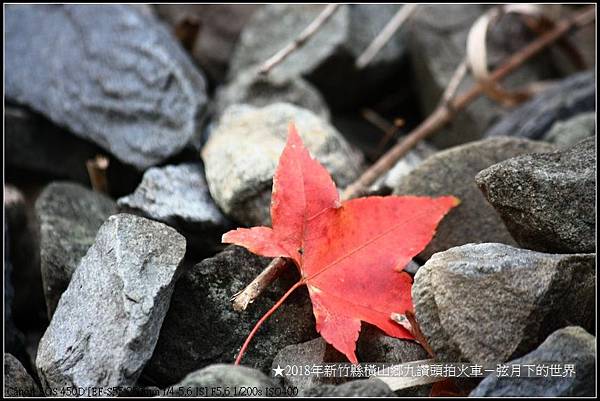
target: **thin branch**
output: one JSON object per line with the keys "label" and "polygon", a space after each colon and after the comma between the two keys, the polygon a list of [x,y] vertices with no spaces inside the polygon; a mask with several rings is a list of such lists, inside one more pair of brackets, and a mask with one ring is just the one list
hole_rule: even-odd
{"label": "thin branch", "polygon": [[[451,121],[458,111],[463,109],[483,93],[481,85],[476,83],[463,94],[453,99],[447,104],[442,103],[417,127],[362,174],[353,184],[346,188],[342,196],[343,201],[363,195],[366,189],[393,166],[407,153],[422,140],[435,132]],[[500,80],[518,68],[528,60],[559,39],[574,29],[578,29],[593,22],[595,18],[595,6],[591,5],[572,16],[558,22],[553,29],[540,36],[528,45],[512,55],[489,76],[492,81]],[[259,288],[265,289],[277,276],[273,271],[281,271],[286,262],[284,258],[275,258],[260,275],[261,279],[257,285],[258,276],[239,296],[251,292],[253,297],[244,301],[246,306],[261,293],[255,290]],[[254,289],[248,290],[251,285]]]}
{"label": "thin branch", "polygon": [[284,61],[291,53],[300,48],[324,25],[335,12],[339,8],[340,4],[328,4],[323,10],[299,35],[291,42],[263,63],[259,71],[262,74],[268,74],[272,68]]}
{"label": "thin branch", "polygon": [[417,8],[417,4],[407,4],[400,8],[384,28],[380,32],[361,55],[357,59],[355,64],[357,69],[363,69],[372,61],[379,52],[388,42],[397,30],[404,24]]}
{"label": "thin branch", "polygon": [[96,155],[96,157],[92,159],[86,160],[86,166],[88,173],[91,185],[93,190],[97,192],[108,193],[108,188],[107,171],[109,164],[109,160],[107,157],[100,155]]}
{"label": "thin branch", "polygon": [[245,310],[249,304],[253,302],[256,297],[287,267],[287,261],[283,258],[275,258],[270,263],[244,290],[234,295],[232,302],[234,310],[239,311]]}
{"label": "thin branch", "polygon": [[467,70],[467,64],[464,58],[456,69],[447,86],[442,96],[440,105],[448,106],[454,97],[460,85],[466,74]]}

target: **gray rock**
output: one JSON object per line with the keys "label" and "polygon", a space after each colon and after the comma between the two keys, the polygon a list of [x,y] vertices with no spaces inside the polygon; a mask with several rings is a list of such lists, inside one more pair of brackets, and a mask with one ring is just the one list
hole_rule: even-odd
{"label": "gray rock", "polygon": [[360,335],[357,344],[357,354],[359,361],[366,363],[367,362],[392,364],[399,364],[414,361],[423,360],[428,358],[427,352],[415,341],[404,340],[388,336],[374,326],[363,323]]}
{"label": "gray rock", "polygon": [[515,245],[514,241],[504,225],[501,218],[480,192],[475,182],[475,175],[481,170],[501,161],[524,153],[550,151],[554,149],[551,145],[518,138],[494,138],[479,141],[451,148],[433,155],[419,165],[401,180],[399,185],[393,192],[398,195],[425,195],[430,196],[453,195],[459,198],[461,204],[450,211],[439,224],[436,235],[419,257],[426,260],[433,254],[465,243],[497,242]]}
{"label": "gray rock", "polygon": [[299,394],[303,397],[393,397],[397,395],[383,382],[376,378],[371,378],[369,379],[352,381],[339,385],[324,384],[309,388]]}
{"label": "gray rock", "polygon": [[195,61],[215,80],[220,80],[224,79],[235,44],[242,29],[253,14],[261,6],[256,4],[155,4],[154,7],[159,17],[168,23],[176,35],[183,39],[183,43],[191,53]]}
{"label": "gray rock", "polygon": [[151,356],[158,337],[161,324],[168,309],[177,269],[185,254],[185,239],[173,229],[163,224],[139,217],[125,214],[119,214],[110,217],[101,227],[94,243],[78,266],[67,289],[62,295],[50,324],[40,343],[36,363],[39,375],[45,390],[69,387],[99,387],[130,386],[136,383],[143,367]]}
{"label": "gray rock", "polygon": [[577,115],[567,120],[559,121],[555,122],[550,130],[544,135],[543,140],[565,147],[574,145],[590,136],[595,136],[596,112],[589,112]]}
{"label": "gray rock", "polygon": [[576,254],[570,255],[546,254],[494,243],[488,244],[468,244],[435,254],[416,274],[412,292],[412,297],[418,322],[438,360],[442,362],[468,362],[482,364],[497,364],[519,357],[534,349],[554,330],[572,324],[576,324],[593,330],[595,315],[595,254]]}
{"label": "gray rock", "polygon": [[328,170],[339,188],[351,183],[358,175],[361,169],[362,157],[346,142],[341,134],[328,123],[311,112],[286,103],[277,103],[263,108],[256,108],[244,105],[234,105],[227,109],[212,133],[202,152],[208,185],[213,198],[226,215],[245,225],[270,225],[270,206],[272,179],[287,138],[289,121],[295,121],[299,133],[308,149]]}
{"label": "gray rock", "polygon": [[86,168],[86,162],[100,152],[100,148],[84,140],[74,136],[54,125],[40,115],[22,107],[11,105],[7,105],[5,109],[5,153],[7,166],[20,168],[43,174],[72,179],[84,184],[89,184],[89,178]]}
{"label": "gray rock", "polygon": [[[300,276],[295,270],[288,270],[244,312],[237,312],[232,309],[230,297],[243,288],[269,264],[269,259],[256,256],[239,247],[231,246],[214,257],[206,259],[184,272],[176,285],[169,311],[166,317],[153,355],[144,372],[153,382],[170,385],[180,380],[189,373],[213,363],[232,363],[246,338],[256,323]],[[317,336],[310,301],[306,290],[302,288],[292,294],[278,310],[265,322],[252,341],[242,360],[242,364],[270,373],[271,363],[278,351],[288,345],[307,341]]]}
{"label": "gray rock", "polygon": [[369,190],[371,194],[390,195],[394,189],[400,185],[404,177],[412,171],[426,159],[436,153],[437,150],[432,146],[424,142],[420,142],[410,151],[403,157],[386,173],[371,186]]}
{"label": "gray rock", "polygon": [[43,396],[38,385],[25,369],[18,359],[8,353],[4,353],[4,397],[38,397]]}
{"label": "gray rock", "polygon": [[509,231],[522,247],[542,251],[564,253],[595,252],[596,184],[596,157],[595,138],[589,138],[566,150],[550,153],[526,155],[507,160],[482,171],[476,177],[477,183],[489,201],[501,215]]}
{"label": "gray rock", "polygon": [[595,100],[596,96],[595,89],[595,74],[592,70],[572,75],[546,90],[508,114],[485,132],[485,137],[500,136],[513,136],[534,139],[542,139],[555,122],[568,119],[580,113],[595,111]]}
{"label": "gray rock", "polygon": [[[424,114],[429,115],[437,105],[455,70],[465,55],[468,32],[474,21],[488,9],[490,5],[460,4],[420,5],[407,24],[410,55],[414,73],[412,81],[416,91]],[[450,126],[433,135],[430,139],[434,145],[444,148],[480,139],[488,127],[505,113],[504,108],[486,97],[482,97],[476,100],[454,118]],[[514,52],[528,44],[534,37],[516,15],[507,15],[491,28],[487,36],[488,65],[497,65]],[[552,64],[547,55],[542,54],[520,68],[504,80],[503,84],[509,89],[533,82],[553,77],[554,73]],[[458,93],[469,87],[474,83],[468,75],[459,86]]]}
{"label": "gray rock", "polygon": [[183,163],[185,164],[150,168],[144,174],[143,180],[133,194],[119,199],[117,203],[122,210],[137,213],[149,218],[163,222],[176,228],[188,238],[190,249],[210,254],[220,243],[221,234],[229,228],[230,224],[218,208],[210,196],[204,175],[204,171],[200,163]]}
{"label": "gray rock", "polygon": [[115,155],[119,159],[140,169],[159,163],[182,149],[198,128],[197,120],[202,113],[206,100],[204,79],[180,47],[156,19],[128,5],[12,5],[6,9],[6,52],[5,89],[7,99],[31,107],[80,137],[91,141]]}
{"label": "gray rock", "polygon": [[109,216],[116,212],[116,205],[114,201],[103,194],[95,192],[77,184],[66,182],[54,182],[47,186],[37,200],[35,206],[40,236],[40,247],[41,271],[45,298],[49,319],[53,315],[62,293],[66,290],[73,274],[80,262],[94,242],[99,228]]}
{"label": "gray rock", "polygon": [[535,350],[521,358],[508,362],[512,364],[575,364],[575,375],[571,377],[553,377],[531,378],[523,377],[517,378],[490,376],[486,377],[469,396],[473,397],[593,397],[596,392],[596,338],[580,327],[572,326],[555,331]]}
{"label": "gray rock", "polygon": [[[296,366],[302,372],[305,366],[322,365],[328,363],[347,363],[347,358],[325,341],[321,336],[317,338],[300,344],[294,344],[287,346],[278,352],[273,361],[272,365],[272,369],[279,368],[285,368],[288,366]],[[281,381],[284,386],[290,386],[297,387],[299,391],[303,391],[313,386],[320,384],[336,384],[345,381],[343,378],[325,377],[314,375],[302,375],[286,374],[285,370]],[[275,381],[278,378],[273,377]]]}
{"label": "gray rock", "polygon": [[268,390],[273,391],[277,386],[273,381],[262,372],[258,370],[243,366],[222,364],[214,364],[189,374],[180,382],[172,386],[173,392],[170,396],[235,396],[240,397],[247,396],[266,396]]}
{"label": "gray rock", "polygon": [[[398,4],[360,4],[358,5],[343,5],[335,13],[304,46],[294,52],[284,61],[273,69],[285,77],[296,76],[304,77],[318,88],[333,108],[347,108],[356,104],[365,97],[380,90],[387,80],[393,77],[404,60],[405,54],[404,35],[401,31],[395,34],[366,69],[359,71],[353,66],[356,60],[399,8]],[[255,13],[241,35],[231,60],[230,77],[250,67],[257,67],[290,42],[316,18],[325,6],[314,4],[270,4],[263,7]]]}
{"label": "gray rock", "polygon": [[247,104],[257,107],[263,107],[274,103],[283,102],[292,104],[309,110],[325,119],[329,119],[329,112],[328,107],[320,93],[309,83],[300,77],[283,77],[276,71],[267,75],[259,74],[255,68],[251,68],[236,75],[235,79],[219,89],[216,95],[214,108],[216,116],[221,116],[228,106],[236,104]]}

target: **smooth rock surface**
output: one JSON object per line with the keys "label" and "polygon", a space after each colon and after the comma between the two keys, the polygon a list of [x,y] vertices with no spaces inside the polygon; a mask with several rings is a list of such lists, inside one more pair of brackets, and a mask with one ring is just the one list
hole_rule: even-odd
{"label": "smooth rock surface", "polygon": [[468,244],[435,254],[416,274],[412,292],[412,297],[418,322],[438,360],[442,362],[501,363],[521,356],[531,351],[556,329],[574,324],[593,330],[595,317],[595,254],[576,254],[570,255],[548,254],[516,248],[502,244],[487,243],[483,244]]}
{"label": "smooth rock surface", "polygon": [[67,288],[74,272],[94,241],[99,228],[110,215],[116,213],[116,205],[114,201],[105,195],[91,190],[77,184],[68,182],[54,182],[47,186],[38,198],[35,205],[37,221],[39,225],[41,271],[45,298],[49,319],[53,315],[61,295]]}
{"label": "smooth rock surface", "polygon": [[575,372],[574,377],[547,377],[537,378],[498,377],[491,375],[486,378],[469,394],[472,397],[593,397],[596,392],[596,338],[580,327],[574,326],[569,326],[554,332],[535,350],[520,358],[508,363],[521,365],[530,364],[574,364]]}
{"label": "smooth rock surface", "polygon": [[4,353],[4,397],[39,397],[43,395],[38,385],[25,369],[18,359],[8,353]]}
{"label": "smooth rock surface", "polygon": [[585,112],[577,115],[567,120],[559,121],[555,122],[550,130],[544,135],[543,140],[556,144],[563,147],[568,147],[574,145],[583,140],[596,134],[596,112]]}
{"label": "smooth rock surface", "polygon": [[7,99],[30,107],[80,137],[93,142],[110,152],[122,161],[142,170],[164,160],[182,149],[198,128],[197,120],[203,112],[206,100],[204,79],[176,41],[156,19],[128,5],[12,5],[6,8],[5,23],[6,50],[5,87]]}
{"label": "smooth rock surface", "polygon": [[564,79],[554,86],[546,90],[509,113],[485,132],[485,137],[502,136],[512,136],[533,139],[541,139],[556,122],[568,119],[580,113],[595,111],[596,105],[595,101],[596,95],[595,89],[596,79],[593,70],[572,75]]}
{"label": "smooth rock surface", "polygon": [[399,185],[394,190],[395,195],[421,195],[432,196],[453,195],[459,198],[461,204],[450,211],[439,224],[435,237],[419,255],[420,259],[425,260],[435,253],[466,243],[497,242],[516,245],[501,218],[480,192],[475,182],[475,175],[483,169],[501,161],[525,153],[550,151],[554,149],[551,145],[518,138],[494,138],[482,140],[448,149],[435,154],[424,161],[402,178]]}
{"label": "smooth rock surface", "polygon": [[140,214],[151,219],[163,222],[177,229],[187,237],[190,242],[190,248],[196,251],[202,250],[209,253],[220,244],[220,237],[231,224],[225,217],[211,198],[204,175],[204,171],[200,163],[184,163],[184,164],[150,168],[145,173],[141,183],[131,195],[121,198],[117,202],[121,210]]}
{"label": "smooth rock surface", "polygon": [[596,157],[595,138],[589,138],[568,149],[549,153],[526,155],[501,162],[482,171],[476,177],[477,183],[489,201],[498,211],[512,235],[522,247],[547,252],[567,253],[588,252],[595,252],[596,216]]}
{"label": "smooth rock surface", "polygon": [[[302,76],[315,85],[323,94],[332,108],[341,109],[351,107],[368,96],[385,87],[385,82],[394,76],[401,64],[405,62],[406,47],[402,30],[394,34],[369,65],[361,71],[357,70],[353,64],[401,6],[395,4],[344,4],[325,22],[306,44],[273,69],[285,77]],[[325,7],[320,4],[269,4],[257,11],[243,30],[231,60],[229,77],[235,76],[241,71],[251,67],[257,67],[290,42],[316,18]]]}
{"label": "smooth rock surface", "polygon": [[40,343],[36,362],[40,378],[45,389],[59,389],[70,386],[83,387],[100,387],[129,386],[135,384],[144,366],[152,354],[165,315],[168,309],[177,269],[185,253],[185,239],[173,229],[163,224],[139,217],[125,214],[119,214],[110,217],[101,227],[94,243],[78,266],[67,289],[62,295],[50,324]]}
{"label": "smooth rock surface", "polygon": [[[258,396],[258,390],[263,398],[267,395],[268,388],[272,390],[278,386],[261,371],[244,366],[225,364],[214,364],[189,374],[180,382],[173,386],[175,391],[173,396],[188,396],[186,393],[190,387],[194,395],[219,397],[217,396],[235,396],[239,397]],[[181,386],[184,391],[178,392]]]}
{"label": "smooth rock surface", "polygon": [[[466,43],[469,30],[475,20],[488,10],[491,5],[459,4],[431,4],[419,6],[406,25],[410,56],[413,69],[412,83],[418,96],[424,116],[430,114],[436,107],[455,70],[466,55]],[[441,149],[482,138],[486,130],[505,113],[504,108],[486,97],[480,97],[454,118],[447,128],[442,129],[431,137],[432,143]],[[490,29],[487,35],[486,48],[488,60],[491,69],[513,53],[528,44],[535,37],[516,15],[507,15]],[[525,84],[553,77],[555,73],[552,63],[543,55],[533,58],[502,81],[506,88],[515,88]],[[474,81],[467,75],[456,93],[460,93],[472,85]],[[506,133],[502,135],[513,135]]]}
{"label": "smooth rock surface", "polygon": [[314,157],[320,161],[330,173],[339,188],[349,185],[358,175],[362,167],[362,157],[350,146],[336,129],[321,118],[309,111],[286,103],[277,103],[263,108],[256,108],[244,105],[235,105],[228,108],[213,131],[202,151],[208,185],[213,198],[225,214],[244,225],[270,225],[270,208],[272,179],[287,139],[289,122],[293,121],[306,146]]}
{"label": "smooth rock surface", "polygon": [[239,73],[234,80],[226,84],[218,90],[215,99],[214,110],[216,117],[221,116],[227,107],[236,104],[247,104],[257,107],[263,107],[274,103],[283,102],[293,104],[299,107],[309,110],[325,119],[329,119],[329,109],[320,93],[309,83],[301,77],[284,77],[276,71],[267,75],[259,74],[254,67]]}
{"label": "smooth rock surface", "polygon": [[[239,247],[231,246],[224,251],[185,270],[176,285],[169,310],[166,317],[152,358],[143,373],[159,384],[174,384],[190,373],[213,363],[233,363],[244,341],[256,323],[300,276],[295,270],[289,269],[244,312],[237,312],[232,308],[230,299],[236,292],[241,290],[269,264],[269,258],[261,258]],[[287,345],[300,343],[317,337],[311,305],[306,290],[302,288],[295,291],[277,311],[266,321],[253,339],[242,360],[242,364],[270,373],[271,363],[276,354]]]}

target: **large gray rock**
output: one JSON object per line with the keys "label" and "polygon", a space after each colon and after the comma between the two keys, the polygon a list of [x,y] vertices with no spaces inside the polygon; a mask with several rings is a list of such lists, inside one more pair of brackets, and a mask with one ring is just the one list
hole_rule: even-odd
{"label": "large gray rock", "polygon": [[78,266],[67,289],[63,294],[50,324],[39,345],[36,363],[39,375],[45,390],[75,386],[80,388],[126,386],[135,384],[145,364],[152,355],[164,317],[168,309],[177,269],[185,253],[185,239],[173,229],[163,224],[132,215],[119,214],[110,217],[101,227],[94,243]]}
{"label": "large gray rock", "polygon": [[523,355],[535,348],[554,330],[572,324],[580,325],[590,330],[594,328],[595,310],[595,254],[575,254],[571,255],[547,254],[511,247],[506,244],[469,244],[435,254],[416,274],[412,292],[412,297],[418,322],[438,360],[442,362],[501,363]]}
{"label": "large gray rock", "polygon": [[219,89],[215,98],[214,111],[217,117],[221,116],[228,106],[236,104],[247,104],[257,107],[263,107],[274,103],[283,102],[292,104],[309,110],[325,119],[329,119],[329,109],[320,93],[309,83],[301,77],[284,77],[276,72],[267,75],[259,74],[255,68],[251,68],[236,75],[235,79]]}
{"label": "large gray rock", "polygon": [[477,183],[489,201],[501,215],[512,235],[522,247],[542,251],[564,253],[595,252],[596,214],[596,157],[595,138],[589,138],[566,150],[549,153],[526,155],[507,160],[482,171],[476,177]]}
{"label": "large gray rock", "polygon": [[563,147],[568,147],[574,145],[587,138],[596,134],[596,112],[586,112],[575,116],[567,120],[559,121],[555,122],[550,130],[544,135],[543,140],[553,143]]}
{"label": "large gray rock", "polygon": [[289,121],[294,121],[301,137],[313,156],[319,160],[331,174],[338,187],[343,187],[351,183],[358,175],[361,169],[362,158],[333,126],[309,111],[286,103],[277,103],[260,109],[245,105],[231,106],[221,118],[202,151],[208,185],[214,200],[227,215],[244,225],[269,225],[272,179],[287,138]]}
{"label": "large gray rock", "polygon": [[521,358],[508,362],[512,364],[522,365],[531,364],[562,364],[574,364],[575,372],[573,377],[551,376],[538,378],[516,377],[499,377],[492,375],[487,377],[470,393],[470,397],[593,397],[596,392],[596,338],[580,327],[570,326],[554,332],[535,350]]}
{"label": "large gray rock", "polygon": [[197,118],[202,114],[206,99],[204,80],[187,56],[163,26],[152,16],[139,12],[132,6],[111,4],[107,5],[13,5],[6,8],[5,21],[6,52],[5,83],[6,97],[12,101],[25,104],[81,137],[91,141],[112,153],[119,159],[140,169],[159,163],[182,149],[198,128]]}
{"label": "large gray rock", "polygon": [[[410,55],[414,73],[412,81],[425,115],[431,113],[437,105],[455,70],[466,54],[466,43],[469,30],[477,18],[488,10],[490,5],[460,4],[434,4],[419,6],[407,24]],[[440,148],[444,148],[480,139],[488,127],[505,113],[505,109],[485,96],[476,100],[454,118],[451,124],[431,137],[432,142]],[[488,64],[492,66],[497,65],[514,52],[528,44],[534,37],[516,15],[507,15],[491,28],[487,36],[487,46]],[[553,77],[553,66],[548,61],[548,56],[544,54],[533,59],[505,79],[502,83],[510,88]],[[458,94],[474,83],[468,75],[459,86]]]}
{"label": "large gray rock", "polygon": [[142,181],[134,193],[119,199],[117,203],[122,210],[137,213],[149,218],[163,222],[176,228],[188,238],[192,250],[203,253],[211,253],[220,243],[221,234],[231,225],[218,208],[210,196],[204,175],[204,171],[200,163],[183,163],[185,164],[150,168],[144,174]]}
{"label": "large gray rock", "polygon": [[497,242],[515,245],[514,241],[497,213],[480,192],[475,182],[475,175],[483,169],[501,161],[525,153],[550,151],[555,148],[550,145],[518,138],[495,138],[482,140],[448,149],[431,156],[402,178],[394,191],[395,195],[425,195],[430,196],[453,195],[459,198],[461,204],[450,211],[439,224],[436,235],[419,257],[426,260],[434,253],[446,250],[452,247],[468,243]]}
{"label": "large gray rock", "polygon": [[268,396],[269,391],[274,391],[277,386],[272,380],[259,370],[237,365],[215,364],[189,374],[180,382],[172,386],[174,392],[169,396],[206,396],[210,397],[227,396],[247,397],[250,396]]}
{"label": "large gray rock", "polygon": [[253,14],[261,6],[256,4],[241,4],[157,4],[153,5],[159,17],[167,22],[172,28],[174,32],[188,49],[196,62],[215,80],[221,80],[225,77],[235,44],[242,29]]}
{"label": "large gray rock", "polygon": [[4,353],[4,397],[39,397],[43,395],[38,385],[25,369],[18,359],[8,353]]}
{"label": "large gray rock", "polygon": [[[401,31],[397,32],[378,54],[367,68],[359,71],[353,66],[356,60],[401,6],[394,4],[356,4],[352,5],[342,5],[306,44],[294,52],[285,60],[273,69],[284,76],[303,76],[320,90],[333,108],[347,108],[357,103],[370,94],[382,89],[383,84],[395,74],[404,60],[405,52],[404,35]],[[246,68],[258,66],[290,42],[315,19],[324,8],[322,4],[271,4],[263,7],[255,13],[241,35],[231,60],[230,78]]]}
{"label": "large gray rock", "polygon": [[54,125],[40,115],[22,107],[11,105],[7,105],[5,109],[5,155],[8,168],[15,167],[47,175],[72,179],[84,184],[89,184],[88,173],[86,167],[86,161],[93,158],[96,154],[100,153],[100,148],[84,140],[70,134],[66,131]]}
{"label": "large gray rock", "polygon": [[53,315],[61,295],[67,288],[74,272],[94,241],[99,228],[109,216],[116,212],[116,203],[105,195],[88,189],[77,184],[66,182],[54,182],[47,186],[38,198],[35,207],[39,226],[41,271],[45,298],[49,319]]}
{"label": "large gray rock", "polygon": [[[167,385],[175,383],[191,372],[214,363],[232,363],[246,338],[256,323],[299,277],[295,270],[290,269],[243,312],[233,311],[230,298],[237,292],[241,290],[265,268],[270,259],[256,256],[239,247],[231,246],[214,257],[206,259],[185,271],[177,282],[169,310],[164,322],[154,353],[144,372],[153,382]],[[317,336],[312,309],[306,290],[302,288],[298,290],[265,322],[252,341],[242,360],[243,365],[257,368],[265,372],[270,371],[272,361],[278,351],[288,345],[307,341]]]}
{"label": "large gray rock", "polygon": [[595,100],[596,96],[595,89],[596,79],[593,70],[572,75],[546,90],[508,114],[485,132],[485,137],[500,136],[513,136],[534,139],[542,139],[555,122],[565,120],[581,113],[595,111]]}

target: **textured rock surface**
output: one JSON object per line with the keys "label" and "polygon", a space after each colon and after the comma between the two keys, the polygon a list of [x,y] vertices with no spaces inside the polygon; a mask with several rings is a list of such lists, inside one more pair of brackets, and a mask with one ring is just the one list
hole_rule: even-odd
{"label": "textured rock surface", "polygon": [[542,154],[526,155],[501,162],[477,174],[477,183],[489,201],[501,215],[507,227],[519,244],[526,248],[542,251],[564,253],[595,252],[596,186],[596,157],[595,138],[589,138],[566,150]]}
{"label": "textured rock surface", "polygon": [[436,235],[419,257],[427,260],[434,253],[467,243],[498,242],[514,245],[514,241],[497,213],[480,192],[475,182],[475,175],[481,170],[501,161],[524,153],[549,151],[554,149],[551,145],[517,138],[495,138],[482,140],[448,149],[431,156],[404,177],[393,193],[399,195],[425,195],[429,196],[454,195],[460,199],[461,204],[450,212],[439,224]]}
{"label": "textured rock surface", "polygon": [[40,115],[23,107],[7,105],[5,109],[5,154],[7,166],[20,168],[48,175],[65,178],[69,178],[85,184],[89,182],[85,162],[99,153],[100,149],[96,146],[84,140],[74,136],[54,125]]}
{"label": "textured rock surface", "polygon": [[293,104],[311,111],[326,119],[330,117],[328,107],[320,93],[309,83],[300,77],[283,77],[275,71],[267,75],[259,74],[254,67],[239,73],[232,82],[220,88],[215,99],[215,112],[217,116],[221,116],[228,106],[236,104],[247,104],[257,107],[263,107],[274,103],[283,102]]}
{"label": "textured rock surface", "polygon": [[595,135],[596,116],[596,112],[588,112],[586,113],[582,113],[565,121],[557,121],[552,127],[544,136],[543,140],[565,147],[574,145],[588,137]]}
{"label": "textured rock surface", "polygon": [[595,111],[595,72],[589,71],[573,75],[563,80],[557,85],[546,90],[508,114],[485,133],[485,137],[498,136],[514,136],[532,139],[540,139],[545,135],[555,122],[564,120],[581,113]]}
{"label": "textured rock surface", "polygon": [[295,121],[299,133],[308,149],[328,170],[339,187],[344,187],[356,178],[361,168],[362,158],[345,140],[339,132],[329,124],[311,112],[286,103],[278,103],[262,108],[254,108],[250,106],[230,106],[222,117],[202,151],[208,185],[214,200],[227,215],[244,225],[270,225],[270,206],[272,179],[281,153],[285,145],[290,121]]}
{"label": "textured rock surface", "polygon": [[145,172],[143,179],[134,193],[118,200],[119,207],[123,210],[141,214],[146,217],[163,222],[176,228],[186,236],[190,242],[190,247],[196,251],[203,250],[210,253],[220,242],[221,235],[231,225],[213,201],[208,190],[203,169],[200,163],[185,163],[180,165],[173,165],[151,168]]}
{"label": "textured rock surface", "polygon": [[21,363],[12,355],[4,352],[4,397],[38,397],[43,395],[38,385],[25,369]]}
{"label": "textured rock surface", "polygon": [[[174,385],[175,392],[172,396],[187,396],[186,391],[191,387],[193,394],[204,392],[202,395],[213,396],[236,396],[235,392],[238,392],[237,396],[258,396],[253,391],[261,390],[262,398],[266,396],[267,389],[274,389],[277,385],[261,371],[244,366],[221,364],[214,364],[189,374],[179,383]],[[182,393],[176,393],[181,385],[184,390]],[[241,394],[244,388],[248,393]]]}
{"label": "textured rock surface", "polygon": [[159,17],[166,21],[172,28],[175,34],[180,34],[183,39],[184,45],[189,41],[189,49],[194,59],[213,79],[222,80],[225,76],[229,61],[240,32],[252,15],[261,6],[254,4],[155,4],[154,7]]}
{"label": "textured rock surface", "polygon": [[[325,342],[321,336],[307,342],[287,346],[278,352],[273,361],[272,366],[272,370],[276,368],[285,368],[288,366],[296,366],[299,371],[303,371],[305,366],[322,365],[328,363],[347,363],[347,358],[330,345]],[[284,386],[293,386],[302,391],[318,384],[332,384],[344,382],[344,378],[324,377],[319,377],[316,375],[300,375],[288,374],[284,371],[281,381]],[[278,379],[274,376],[274,380]]]}
{"label": "textured rock surface", "polygon": [[371,186],[370,193],[375,194],[387,195],[391,194],[394,189],[400,185],[404,177],[407,175],[430,156],[436,153],[436,149],[425,142],[420,142],[410,151],[396,163],[393,167]]}
{"label": "textured rock surface", "polygon": [[575,364],[575,375],[571,377],[514,378],[506,377],[499,378],[493,375],[487,377],[469,394],[472,397],[593,397],[596,392],[596,338],[580,327],[570,326],[554,332],[536,349],[523,357],[509,362],[513,364]]}
{"label": "textured rock surface", "polygon": [[82,138],[92,141],[113,154],[122,161],[142,169],[160,162],[182,149],[197,129],[197,119],[202,112],[206,101],[204,80],[183,51],[157,20],[126,5],[12,5],[6,9],[5,27],[6,46],[5,85],[6,97],[12,101],[27,105]]}
{"label": "textured rock surface", "polygon": [[[214,257],[206,259],[185,271],[177,282],[168,313],[165,319],[155,351],[144,373],[154,381],[163,384],[174,384],[189,373],[213,363],[233,363],[245,339],[258,320],[284,293],[299,277],[297,272],[290,269],[245,311],[240,313],[233,310],[230,299],[237,291],[241,290],[267,266],[269,259],[256,256],[239,247],[231,246]],[[311,304],[306,291],[301,289],[295,292],[263,325],[251,343],[242,361],[244,365],[269,372],[272,361],[278,351],[288,345],[307,341],[317,336]]]}
{"label": "textured rock surface", "polygon": [[371,379],[350,381],[350,382],[339,385],[324,384],[309,388],[299,394],[305,397],[394,397],[395,395],[389,387],[379,379],[373,378]]}
{"label": "textured rock surface", "polygon": [[[283,62],[273,69],[286,76],[304,76],[320,90],[333,108],[346,108],[382,88],[386,80],[393,77],[404,60],[405,48],[402,31],[396,33],[373,60],[369,66],[358,72],[354,66],[355,59],[362,53],[399,8],[396,4],[377,5],[365,4],[341,6],[335,13],[303,47],[294,52]],[[257,11],[242,32],[231,62],[230,77],[247,68],[259,65],[294,39],[325,7],[319,4],[270,4]]]}
{"label": "textured rock surface", "polygon": [[185,239],[173,229],[163,224],[139,217],[125,214],[118,214],[109,218],[101,227],[94,243],[80,263],[60,301],[50,324],[40,343],[36,362],[40,378],[45,389],[71,386],[82,387],[108,387],[133,385],[152,354],[172,293],[176,271],[185,253]]}
{"label": "textured rock surface", "polygon": [[[417,91],[424,115],[431,113],[438,103],[456,68],[465,56],[468,31],[475,20],[488,9],[490,5],[458,4],[420,5],[407,24],[411,60],[414,72],[413,84]],[[443,148],[464,143],[481,138],[488,127],[503,115],[503,108],[483,96],[471,104],[455,118],[447,128],[441,130],[430,138],[437,147]],[[491,28],[487,36],[488,65],[497,65],[512,53],[527,45],[534,37],[516,15],[508,15]],[[504,82],[507,88],[512,88],[553,76],[553,68],[547,57],[538,56],[509,76]],[[458,93],[470,86],[473,82],[468,76],[459,87]]]}
{"label": "textured rock surface", "polygon": [[574,323],[591,330],[594,326],[595,312],[595,254],[581,254],[569,255],[547,254],[516,248],[502,244],[469,244],[436,254],[416,273],[412,294],[417,319],[423,332],[438,359],[443,362],[501,363],[523,355],[535,348],[554,330]]}
{"label": "textured rock surface", "polygon": [[49,318],[53,315],[61,295],[66,289],[76,268],[94,241],[99,228],[109,216],[116,212],[116,205],[114,201],[101,193],[95,192],[77,184],[66,182],[54,182],[47,186],[37,200],[35,205],[40,237],[40,255],[43,286]]}

